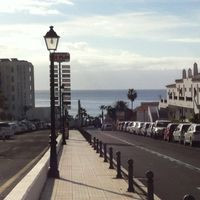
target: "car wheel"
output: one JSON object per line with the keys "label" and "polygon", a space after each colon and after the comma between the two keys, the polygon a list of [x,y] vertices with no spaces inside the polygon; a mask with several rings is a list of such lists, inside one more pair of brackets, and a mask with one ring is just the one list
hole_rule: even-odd
{"label": "car wheel", "polygon": [[179,144],[182,144],[182,141],[180,137],[179,138]]}
{"label": "car wheel", "polygon": [[190,145],[191,147],[194,146],[194,142],[193,144],[192,138],[190,138]]}
{"label": "car wheel", "polygon": [[187,145],[185,138],[183,144],[184,142],[184,146],[186,146],[186,143]]}

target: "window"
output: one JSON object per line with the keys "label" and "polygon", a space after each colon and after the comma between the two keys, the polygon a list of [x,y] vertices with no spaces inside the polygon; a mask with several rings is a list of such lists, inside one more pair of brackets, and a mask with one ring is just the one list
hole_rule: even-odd
{"label": "window", "polygon": [[62,70],[62,73],[70,73],[70,70]]}
{"label": "window", "polygon": [[62,77],[65,78],[69,78],[70,76],[70,74],[63,74]]}

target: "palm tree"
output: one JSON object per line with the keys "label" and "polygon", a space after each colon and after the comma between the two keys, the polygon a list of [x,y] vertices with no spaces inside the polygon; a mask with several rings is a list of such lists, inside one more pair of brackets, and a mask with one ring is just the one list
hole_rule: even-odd
{"label": "palm tree", "polygon": [[100,108],[100,109],[102,112],[101,119],[102,117],[102,123],[104,119],[104,111],[106,108],[106,106],[105,105],[101,105]]}
{"label": "palm tree", "polygon": [[131,108],[133,111],[133,102],[137,97],[137,92],[133,89],[129,89],[127,95],[128,98],[131,102]]}

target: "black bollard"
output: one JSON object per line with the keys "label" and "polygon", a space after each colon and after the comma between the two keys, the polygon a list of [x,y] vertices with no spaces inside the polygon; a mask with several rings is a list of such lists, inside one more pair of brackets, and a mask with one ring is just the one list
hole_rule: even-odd
{"label": "black bollard", "polygon": [[99,153],[99,139],[96,139],[96,153]]}
{"label": "black bollard", "polygon": [[183,199],[184,200],[195,200],[195,199],[192,195],[188,194],[184,196]]}
{"label": "black bollard", "polygon": [[90,134],[89,136],[89,142],[91,146],[92,144],[92,138]]}
{"label": "black bollard", "polygon": [[93,143],[93,147],[95,151],[96,149],[96,138],[94,136]]}
{"label": "black bollard", "polygon": [[99,144],[100,146],[100,157],[103,157],[102,146],[102,142],[101,140]]}
{"label": "black bollard", "polygon": [[133,180],[133,161],[134,160],[130,159],[128,161],[128,192],[134,192],[135,190],[134,191]]}
{"label": "black bollard", "polygon": [[154,175],[152,171],[148,171],[146,172],[147,182],[147,200],[154,200],[154,188],[153,179]]}
{"label": "black bollard", "polygon": [[119,151],[116,153],[117,159],[117,173],[116,178],[122,178],[121,169],[121,153]]}
{"label": "black bollard", "polygon": [[107,146],[104,142],[104,162],[107,162]]}
{"label": "black bollard", "polygon": [[109,169],[114,169],[113,162],[113,148],[111,147],[110,146],[109,150],[110,164]]}

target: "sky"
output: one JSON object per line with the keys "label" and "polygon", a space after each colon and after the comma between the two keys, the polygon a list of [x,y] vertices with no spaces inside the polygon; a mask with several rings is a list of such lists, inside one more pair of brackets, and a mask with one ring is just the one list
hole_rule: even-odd
{"label": "sky", "polygon": [[34,65],[35,75],[35,89],[40,90],[49,89],[49,53],[46,48],[43,36],[49,31],[49,26],[53,25],[56,32],[60,37],[57,52],[69,52],[71,56],[71,79],[72,89],[125,89],[129,88],[142,89],[164,89],[166,85],[173,83],[175,79],[181,78],[182,69],[192,67],[194,62],[200,63],[200,0],[8,0],[4,1],[2,0],[0,8],[0,58],[16,58],[29,61]]}

